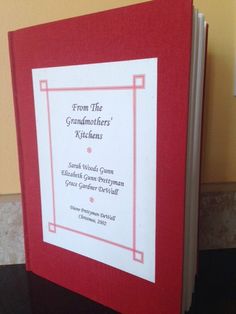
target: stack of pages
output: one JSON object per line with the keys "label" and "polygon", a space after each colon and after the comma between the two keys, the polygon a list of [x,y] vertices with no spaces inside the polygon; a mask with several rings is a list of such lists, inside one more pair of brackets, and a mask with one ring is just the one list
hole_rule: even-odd
{"label": "stack of pages", "polygon": [[186,176],[186,196],[185,219],[185,242],[184,261],[183,296],[183,307],[186,311],[190,308],[197,270],[198,242],[198,226],[199,204],[200,176],[201,139],[203,108],[204,85],[206,58],[207,33],[208,27],[204,15],[195,10],[194,8],[193,13],[192,44],[191,67],[190,94],[189,104],[188,133]]}

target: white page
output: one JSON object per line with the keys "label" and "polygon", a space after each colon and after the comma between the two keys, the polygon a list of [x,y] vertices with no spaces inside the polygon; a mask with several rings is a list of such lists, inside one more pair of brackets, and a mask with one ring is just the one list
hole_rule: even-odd
{"label": "white page", "polygon": [[46,242],[93,259],[155,283],[155,264],[156,254],[155,249],[156,227],[156,168],[157,94],[157,59],[147,59],[50,68],[33,69],[33,80],[37,133],[42,211],[43,239]]}

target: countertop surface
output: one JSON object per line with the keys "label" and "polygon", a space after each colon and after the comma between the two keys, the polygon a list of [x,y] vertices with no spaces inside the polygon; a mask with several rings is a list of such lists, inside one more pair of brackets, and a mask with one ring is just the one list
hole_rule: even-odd
{"label": "countertop surface", "polygon": [[[75,293],[69,291],[29,272],[26,272],[24,263],[16,265],[0,266],[0,314],[103,314],[115,314],[116,312]],[[195,292],[191,309],[187,314],[236,314],[236,249],[219,250],[199,251],[198,275]]]}
{"label": "countertop surface", "polygon": [[113,314],[116,312],[90,300],[82,296],[69,291],[31,273],[25,271],[25,264],[14,265],[0,266],[0,314],[78,314],[92,314],[96,313]]}

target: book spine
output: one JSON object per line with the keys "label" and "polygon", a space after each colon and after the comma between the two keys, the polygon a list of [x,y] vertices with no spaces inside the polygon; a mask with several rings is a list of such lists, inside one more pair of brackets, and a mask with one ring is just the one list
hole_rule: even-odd
{"label": "book spine", "polygon": [[14,32],[9,32],[8,35],[9,48],[10,58],[10,62],[12,78],[13,99],[14,105],[15,118],[16,128],[17,142],[18,154],[18,158],[20,177],[21,192],[23,220],[24,230],[24,242],[25,250],[26,268],[27,272],[31,270],[29,248],[28,229],[27,214],[25,194],[24,166],[24,160],[22,147],[21,142],[21,130],[19,106],[18,102],[17,93],[17,82],[15,70],[14,46]]}

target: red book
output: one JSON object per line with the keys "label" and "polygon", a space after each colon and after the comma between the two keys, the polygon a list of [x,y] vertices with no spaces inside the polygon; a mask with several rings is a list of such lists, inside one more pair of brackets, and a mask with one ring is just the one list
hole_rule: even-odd
{"label": "red book", "polygon": [[10,32],[9,37],[17,131],[24,221],[26,261],[27,270],[118,311],[124,313],[180,313],[182,300],[186,158],[192,26],[192,0],[159,0],[27,28]]}

